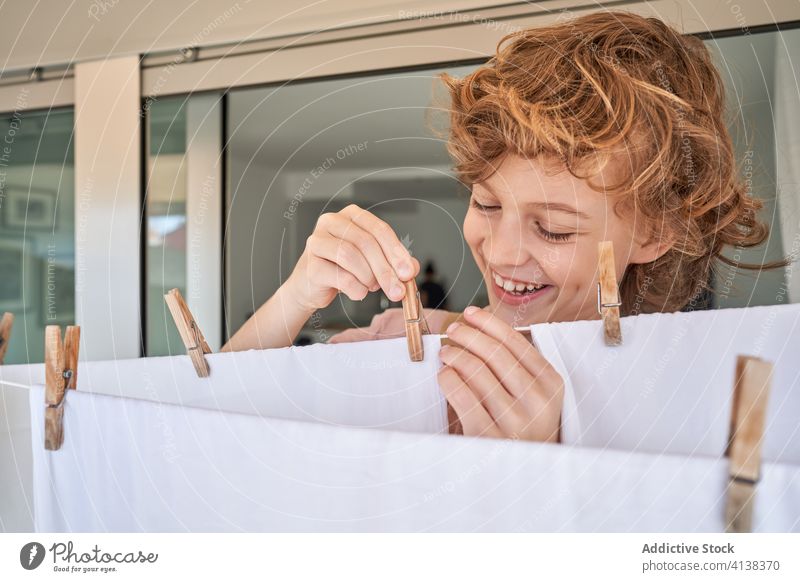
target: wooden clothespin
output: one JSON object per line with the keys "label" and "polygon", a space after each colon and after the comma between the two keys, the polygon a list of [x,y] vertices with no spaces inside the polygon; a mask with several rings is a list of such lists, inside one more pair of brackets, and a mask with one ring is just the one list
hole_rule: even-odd
{"label": "wooden clothespin", "polygon": [[754,357],[740,355],[737,359],[736,373],[732,408],[729,444],[726,452],[730,460],[729,479],[726,498],[725,522],[727,533],[751,532],[755,488],[760,476],[761,450],[766,412],[773,367],[771,363]]}
{"label": "wooden clothespin", "polygon": [[193,316],[185,302],[179,290],[176,288],[169,291],[164,297],[179,333],[199,377],[207,377],[209,373],[209,367],[203,355],[212,352]]}
{"label": "wooden clothespin", "polygon": [[76,389],[78,360],[80,339],[80,326],[67,326],[63,345],[61,334],[61,327],[57,325],[48,325],[45,332],[45,402],[46,406],[45,415],[45,450],[58,450],[62,446],[64,437],[63,420],[63,404],[68,390]]}
{"label": "wooden clothespin", "polygon": [[9,345],[11,331],[13,326],[14,316],[11,312],[5,312],[0,320],[0,365],[2,365]]}
{"label": "wooden clothespin", "polygon": [[[430,333],[424,314],[416,283],[414,279],[405,282],[405,296],[403,300],[403,307],[409,354],[411,361],[422,361],[424,357],[424,347],[422,339],[422,335]],[[455,411],[448,401],[447,405],[448,429],[449,434],[463,434],[463,428]],[[442,339],[442,345],[453,343],[443,334]],[[453,321],[462,319],[460,313]]]}
{"label": "wooden clothespin", "polygon": [[402,301],[409,355],[412,361],[422,361],[424,358],[424,348],[421,335],[431,333],[424,318],[418,289],[415,280],[412,279],[405,282],[405,295]]}
{"label": "wooden clothespin", "polygon": [[610,240],[598,243],[599,261],[599,276],[597,302],[597,309],[602,318],[604,327],[604,337],[606,345],[613,346],[622,344],[622,339],[620,321],[620,303],[615,267],[613,244]]}

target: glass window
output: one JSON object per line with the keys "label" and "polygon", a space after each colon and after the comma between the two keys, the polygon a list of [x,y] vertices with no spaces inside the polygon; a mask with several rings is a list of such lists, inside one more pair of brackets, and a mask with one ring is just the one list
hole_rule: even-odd
{"label": "glass window", "polygon": [[[770,225],[770,238],[763,244],[750,249],[728,248],[725,252],[726,257],[743,262],[761,264],[798,251],[800,236],[800,114],[800,96],[797,89],[796,63],[800,57],[800,28],[786,31],[750,34],[707,40],[706,44],[715,56],[715,60],[726,87],[727,97],[727,116],[741,174],[745,180],[749,194],[765,201],[759,217]],[[791,279],[792,269],[751,271],[720,265],[714,277],[714,306],[721,308],[800,302],[800,278]]]}
{"label": "glass window", "polygon": [[[433,278],[444,292],[435,294],[438,306],[458,311],[473,303],[488,302],[483,280],[461,233],[469,194],[453,176],[445,141],[436,135],[447,117],[446,110],[437,109],[441,97],[440,68],[292,84],[276,87],[236,90],[230,94],[228,127],[229,177],[226,238],[228,273],[226,304],[229,329],[235,331],[284,282],[293,269],[320,214],[337,211],[354,202],[388,222],[423,267],[430,261],[435,267]],[[368,324],[375,314],[400,303],[392,303],[381,293],[371,293],[361,302],[352,302],[343,293],[299,334],[297,342],[320,341],[344,328]],[[462,77],[475,67],[468,65],[447,71]]]}
{"label": "glass window", "polygon": [[147,104],[148,118],[147,176],[145,206],[146,230],[146,294],[145,305],[146,355],[153,356],[186,353],[164,299],[164,295],[173,288],[179,289],[213,350],[219,350],[222,335],[221,214],[222,136],[220,95],[200,95],[160,99]]}
{"label": "glass window", "polygon": [[[437,76],[441,69],[427,69],[236,90],[230,94],[228,126],[229,180],[226,239],[228,328],[235,331],[284,282],[293,269],[320,214],[337,211],[354,201],[389,222],[421,263],[433,262],[448,310],[459,311],[469,304],[487,304],[486,290],[461,233],[467,199],[454,178],[444,142],[431,129],[447,126],[436,122],[436,114],[449,105],[435,97],[441,85]],[[770,224],[770,239],[753,249],[725,249],[726,256],[743,262],[764,264],[800,250],[800,101],[794,68],[800,54],[800,29],[706,39],[727,88],[729,125],[743,178],[747,180],[749,193],[765,202],[760,218]],[[717,292],[705,307],[722,308],[800,301],[800,278],[791,278],[792,269],[753,271],[731,268],[717,264],[712,282]],[[351,302],[343,293],[307,325],[297,342],[319,341],[343,328],[368,324],[373,316],[391,305],[383,294],[375,293],[360,302]],[[465,65],[447,71],[461,77],[478,65]]]}
{"label": "glass window", "polygon": [[149,132],[147,165],[146,236],[147,293],[146,298],[146,350],[148,356],[165,355],[170,354],[170,346],[179,354],[182,343],[164,302],[164,294],[173,288],[178,288],[186,296],[186,200],[187,194],[185,153],[186,149],[186,97],[158,100],[149,106]]}
{"label": "glass window", "polygon": [[44,329],[49,324],[75,325],[75,236],[73,134],[73,110],[27,111],[21,109],[0,119],[0,242],[0,314],[7,311],[15,314],[15,322],[4,364],[34,363],[44,361]]}

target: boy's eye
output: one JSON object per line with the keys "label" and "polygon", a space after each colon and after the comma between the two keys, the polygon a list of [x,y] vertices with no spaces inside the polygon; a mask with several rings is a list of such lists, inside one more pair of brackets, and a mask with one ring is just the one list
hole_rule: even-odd
{"label": "boy's eye", "polygon": [[542,237],[548,240],[555,242],[564,242],[568,240],[575,233],[554,233],[549,231],[545,229],[537,221],[536,227]]}
{"label": "boy's eye", "polygon": [[480,211],[485,212],[495,210],[501,208],[498,206],[487,206],[479,203],[472,197],[471,202],[472,206]]}

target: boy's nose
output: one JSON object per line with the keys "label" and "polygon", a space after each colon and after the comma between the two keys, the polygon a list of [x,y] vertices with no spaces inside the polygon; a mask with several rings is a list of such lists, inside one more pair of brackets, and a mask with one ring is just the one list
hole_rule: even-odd
{"label": "boy's nose", "polygon": [[497,267],[503,266],[508,267],[521,266],[527,264],[530,260],[532,256],[532,249],[529,248],[530,242],[526,240],[523,232],[518,228],[511,229],[505,226],[504,232],[496,232],[486,238],[486,246],[484,254],[488,262]]}

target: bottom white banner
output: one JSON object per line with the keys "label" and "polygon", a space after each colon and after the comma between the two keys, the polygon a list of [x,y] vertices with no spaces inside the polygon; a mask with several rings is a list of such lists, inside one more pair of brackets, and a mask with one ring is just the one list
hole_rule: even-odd
{"label": "bottom white banner", "polygon": [[316,579],[353,581],[468,580],[570,579],[579,576],[594,580],[800,580],[800,534],[791,534],[401,534],[1,534],[0,539],[0,580],[30,580],[49,579],[142,580],[183,579],[187,576],[222,577],[228,580],[303,580]]}

